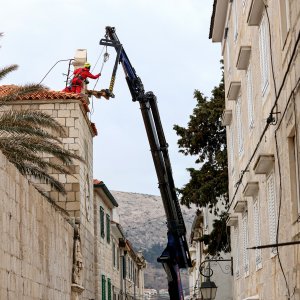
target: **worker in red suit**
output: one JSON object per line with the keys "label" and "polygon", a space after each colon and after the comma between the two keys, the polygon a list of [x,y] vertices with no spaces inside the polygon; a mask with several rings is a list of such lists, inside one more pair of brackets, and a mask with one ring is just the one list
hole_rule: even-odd
{"label": "worker in red suit", "polygon": [[71,86],[69,87],[67,87],[62,91],[67,92],[76,93],[80,94],[82,90],[83,86],[83,82],[87,84],[88,82],[87,78],[96,79],[100,77],[101,75],[101,73],[94,75],[90,73],[90,69],[91,65],[89,63],[85,63],[84,66],[84,68],[79,68],[74,71],[74,76],[71,82]]}

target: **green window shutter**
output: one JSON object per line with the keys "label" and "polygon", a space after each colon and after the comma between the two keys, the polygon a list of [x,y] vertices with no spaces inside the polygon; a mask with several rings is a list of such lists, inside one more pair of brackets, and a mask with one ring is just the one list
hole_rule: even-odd
{"label": "green window shutter", "polygon": [[101,237],[103,238],[105,237],[104,222],[104,209],[101,205],[100,207],[100,229]]}
{"label": "green window shutter", "polygon": [[105,275],[102,275],[102,300],[106,300],[106,282]]}
{"label": "green window shutter", "polygon": [[109,277],[107,280],[108,297],[108,300],[111,300],[111,281]]}
{"label": "green window shutter", "polygon": [[110,215],[106,214],[106,225],[107,233],[106,231],[107,235],[107,242],[110,243]]}

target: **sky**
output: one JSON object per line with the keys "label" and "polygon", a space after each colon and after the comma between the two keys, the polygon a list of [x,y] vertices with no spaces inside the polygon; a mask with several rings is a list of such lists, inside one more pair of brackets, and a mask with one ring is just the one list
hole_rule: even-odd
{"label": "sky", "polygon": [[[189,181],[189,174],[186,169],[194,166],[195,157],[187,157],[180,153],[177,143],[178,137],[173,129],[174,124],[186,127],[196,103],[193,97],[195,88],[210,98],[212,89],[219,84],[221,77],[220,65],[221,53],[220,45],[213,43],[208,39],[213,0],[50,0],[9,0],[1,4],[0,19],[0,32],[4,32],[4,36],[1,40],[0,59],[0,68],[12,64],[19,64],[19,69],[2,80],[0,84],[14,84],[39,83],[55,63],[60,60],[74,58],[76,49],[87,49],[88,59],[92,66],[91,70],[96,74],[100,72],[103,59],[103,46],[99,45],[100,39],[104,37],[106,25],[115,27],[117,35],[124,48],[131,63],[144,85],[146,91],[151,91],[156,95],[161,119],[169,149],[169,153],[176,187],[181,188]],[[92,99],[90,106],[91,111],[90,118],[96,125],[99,134],[94,139],[94,177],[103,181],[110,190],[159,195],[157,178],[138,102],[132,102],[123,71],[119,66],[114,89],[115,98],[110,100]],[[45,78],[42,83],[52,90],[60,90],[64,89],[68,62],[59,62]],[[110,55],[109,60],[104,65],[101,76],[95,89],[108,88],[116,54],[112,47],[108,51]],[[89,89],[93,89],[96,81],[90,80]]]}

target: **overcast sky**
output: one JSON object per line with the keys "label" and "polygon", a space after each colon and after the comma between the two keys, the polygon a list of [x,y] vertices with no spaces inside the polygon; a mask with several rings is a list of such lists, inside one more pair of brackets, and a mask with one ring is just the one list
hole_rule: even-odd
{"label": "overcast sky", "polygon": [[[40,82],[49,69],[59,60],[73,58],[76,49],[87,49],[89,61],[97,74],[100,70],[102,59],[94,66],[102,50],[99,41],[105,35],[105,26],[113,26],[137,74],[142,80],[146,91],[153,91],[158,100],[158,105],[169,149],[175,184],[180,188],[190,180],[186,168],[192,167],[195,159],[178,153],[177,136],[173,129],[174,123],[185,127],[196,103],[193,94],[196,88],[209,97],[213,87],[219,84],[221,76],[220,66],[221,52],[219,44],[214,44],[208,39],[213,0],[12,0],[2,3],[0,14],[0,30],[6,34],[1,40],[0,56],[1,60],[0,67],[15,63],[20,66],[19,70],[8,76],[1,84],[23,84],[31,82]],[[138,103],[132,102],[121,66],[118,71],[114,90],[116,98],[109,101],[94,99],[91,105],[91,121],[96,123],[98,134],[94,139],[94,178],[103,180],[109,189],[114,190],[158,195],[157,179]],[[42,82],[52,90],[63,90],[65,77],[61,74],[67,72],[67,63],[59,63]],[[110,59],[105,65],[96,89],[108,88],[115,57],[115,49],[109,49]],[[95,81],[90,80],[89,88],[93,89]]]}

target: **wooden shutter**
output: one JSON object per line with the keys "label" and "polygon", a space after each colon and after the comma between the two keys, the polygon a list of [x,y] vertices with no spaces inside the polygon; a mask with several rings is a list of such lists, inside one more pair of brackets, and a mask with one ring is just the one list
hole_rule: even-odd
{"label": "wooden shutter", "polygon": [[106,214],[106,230],[107,232],[106,231],[107,242],[110,243],[110,215]]}
{"label": "wooden shutter", "polygon": [[239,267],[240,269],[239,262],[239,251],[240,247],[239,242],[239,229],[237,225],[235,228],[234,226],[234,248],[236,252],[235,255],[235,273],[236,277],[239,277]]}
{"label": "wooden shutter", "polygon": [[268,53],[269,53],[268,48],[268,36],[267,21],[265,15],[262,19],[261,24],[259,30],[259,35],[260,53],[261,73],[261,81],[262,85],[261,87],[262,91],[262,95],[264,95],[269,83],[269,72]]}
{"label": "wooden shutter", "polygon": [[234,39],[235,43],[237,41],[238,33],[238,13],[237,4],[237,0],[233,0],[234,12],[233,21],[234,25],[233,23],[234,31]]}
{"label": "wooden shutter", "polygon": [[112,252],[113,263],[113,267],[116,267],[116,245],[114,241],[112,244],[112,250],[113,254]]}
{"label": "wooden shutter", "polygon": [[[276,243],[277,228],[276,207],[276,200],[275,183],[274,172],[273,172],[268,176],[267,181],[267,194],[268,208],[269,226],[269,230],[270,244],[272,244]],[[271,252],[276,253],[276,249],[273,248]]]}
{"label": "wooden shutter", "polygon": [[253,128],[254,124],[254,120],[253,105],[253,94],[252,77],[252,73],[250,65],[249,65],[246,76],[247,86],[247,95],[248,113],[248,122],[249,128]]}
{"label": "wooden shutter", "polygon": [[230,148],[227,150],[229,150],[230,166],[231,170],[231,174],[235,173],[234,172],[234,135],[233,126],[230,126]]}
{"label": "wooden shutter", "polygon": [[104,209],[101,205],[100,207],[100,233],[102,238],[106,237],[105,236],[104,221]]}
{"label": "wooden shutter", "polygon": [[111,291],[111,280],[109,277],[107,280],[107,293],[108,297],[107,298],[108,300],[112,300],[111,297],[112,296]]}
{"label": "wooden shutter", "polygon": [[102,300],[106,300],[106,282],[105,275],[102,275]]}
{"label": "wooden shutter", "polygon": [[237,126],[237,130],[238,146],[238,150],[240,157],[242,154],[244,149],[243,146],[243,130],[242,125],[241,108],[241,97],[239,97],[236,104],[236,112]]}
{"label": "wooden shutter", "polygon": [[249,274],[249,255],[248,251],[250,251],[246,248],[248,248],[248,213],[246,212],[243,213],[242,221],[243,239],[243,260],[244,274],[247,275]]}
{"label": "wooden shutter", "polygon": [[[259,196],[255,197],[253,205],[253,212],[254,232],[254,238],[255,246],[260,246],[261,244],[261,239],[260,235],[261,235],[260,221],[260,217],[259,202],[258,197]],[[255,249],[255,257],[256,267],[257,269],[261,267],[262,259],[261,249]]]}

